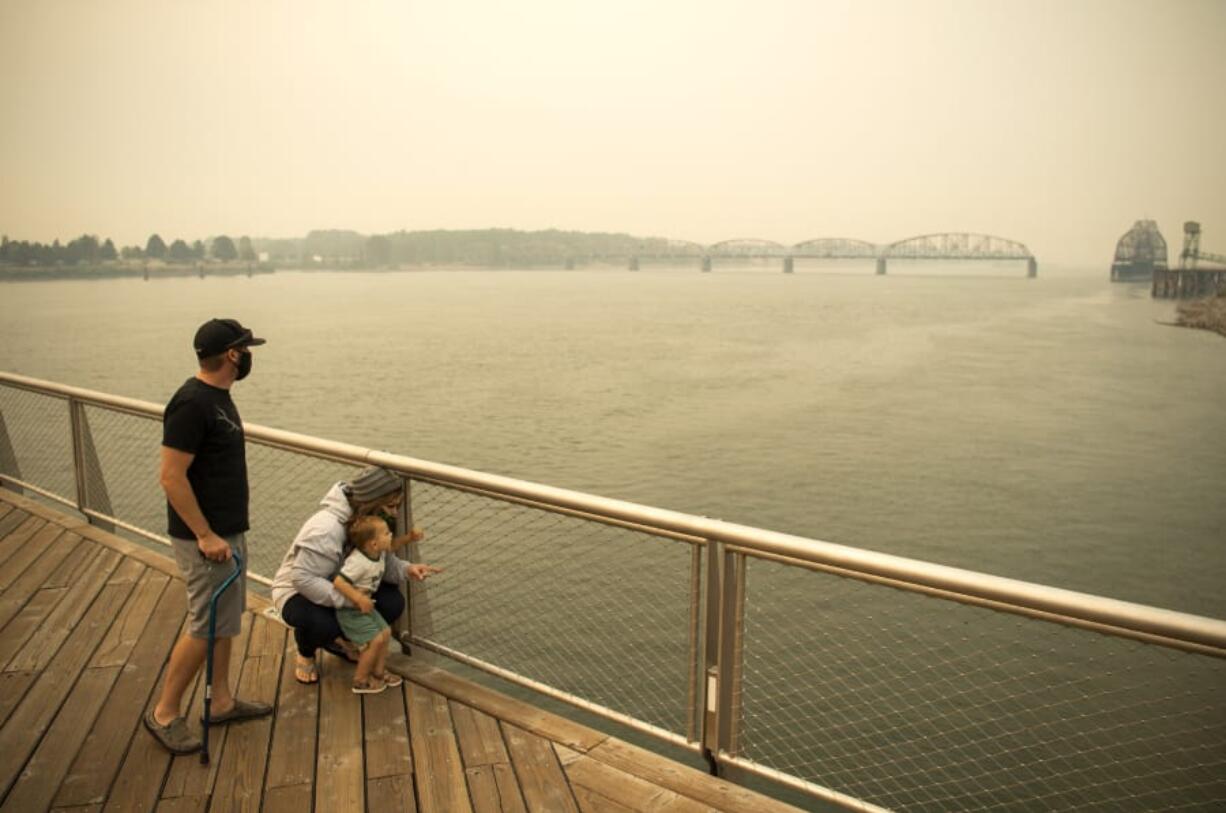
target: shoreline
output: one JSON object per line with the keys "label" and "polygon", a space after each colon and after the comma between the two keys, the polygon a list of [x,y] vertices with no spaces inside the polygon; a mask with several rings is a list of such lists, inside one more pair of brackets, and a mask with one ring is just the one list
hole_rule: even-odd
{"label": "shoreline", "polygon": [[215,276],[237,276],[272,273],[277,269],[266,263],[235,262],[231,263],[206,263],[198,265],[147,265],[118,264],[63,266],[0,266],[0,281],[26,281],[137,278],[149,279]]}
{"label": "shoreline", "polygon": [[1176,310],[1176,321],[1170,324],[1175,326],[1207,330],[1226,337],[1226,291],[1222,291],[1215,296],[1204,299],[1180,303]]}

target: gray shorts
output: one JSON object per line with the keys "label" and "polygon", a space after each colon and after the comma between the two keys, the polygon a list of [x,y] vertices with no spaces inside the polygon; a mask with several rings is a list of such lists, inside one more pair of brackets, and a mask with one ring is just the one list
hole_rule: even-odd
{"label": "gray shorts", "polygon": [[[189,619],[189,635],[194,638],[206,639],[208,635],[209,604],[214,590],[235,570],[233,559],[219,563],[204,559],[195,540],[187,540],[171,537],[176,561],[186,583]],[[242,615],[246,608],[246,566],[244,571],[223,594],[217,605],[215,633],[217,638],[232,638],[240,635]],[[247,562],[245,534],[221,537]]]}

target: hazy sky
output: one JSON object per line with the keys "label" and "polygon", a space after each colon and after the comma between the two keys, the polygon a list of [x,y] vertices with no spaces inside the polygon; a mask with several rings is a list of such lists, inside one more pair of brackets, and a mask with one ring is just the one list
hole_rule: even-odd
{"label": "hazy sky", "polygon": [[0,0],[0,230],[13,238],[47,240],[88,232],[142,245],[150,232],[189,240],[218,233],[297,237],[314,228],[351,228],[365,233],[430,228],[557,228],[668,236],[706,242],[753,236],[791,243],[823,235],[884,242],[935,231],[981,231],[1022,240],[1045,262],[1106,266],[1118,236],[1140,217],[1156,218],[1176,251],[1183,219],[1202,221],[1205,247],[1226,253],[1226,4],[1223,0],[890,2],[605,0],[265,2]]}

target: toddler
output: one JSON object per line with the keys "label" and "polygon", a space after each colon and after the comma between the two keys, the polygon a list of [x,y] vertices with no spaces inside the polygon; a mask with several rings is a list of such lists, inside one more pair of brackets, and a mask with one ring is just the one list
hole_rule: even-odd
{"label": "toddler", "polygon": [[378,516],[363,516],[353,521],[348,530],[348,545],[352,547],[333,583],[351,605],[336,609],[337,618],[344,636],[360,650],[351,690],[358,694],[379,693],[389,686],[399,686],[402,682],[401,677],[386,672],[385,665],[391,630],[383,618],[375,609],[371,597],[378,588],[384,573],[384,555],[391,547],[392,537],[387,523]]}

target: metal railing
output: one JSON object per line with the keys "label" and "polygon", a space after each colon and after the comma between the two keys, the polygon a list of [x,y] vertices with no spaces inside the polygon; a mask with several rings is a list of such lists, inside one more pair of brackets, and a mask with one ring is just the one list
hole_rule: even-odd
{"label": "metal railing", "polygon": [[[252,576],[267,582],[300,524],[330,485],[363,464],[383,465],[404,476],[412,520],[428,532],[421,549],[446,575],[413,587],[410,638],[415,644],[707,756],[716,765],[764,777],[820,799],[855,809],[1212,808],[1226,801],[1226,622],[982,574],[517,480],[247,424],[253,519],[248,544]],[[156,479],[161,406],[0,372],[0,480],[75,508],[93,521],[163,542],[165,503]]]}

